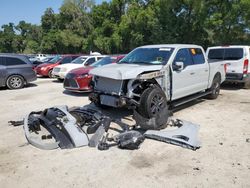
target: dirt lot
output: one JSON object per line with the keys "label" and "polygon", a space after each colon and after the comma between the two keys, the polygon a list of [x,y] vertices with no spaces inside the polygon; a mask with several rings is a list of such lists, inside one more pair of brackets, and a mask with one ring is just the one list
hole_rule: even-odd
{"label": "dirt lot", "polygon": [[[184,119],[201,125],[199,137],[202,142],[202,148],[197,151],[193,151],[176,146],[151,140],[145,140],[140,149],[136,151],[121,150],[115,147],[107,151],[101,151],[87,147],[69,150],[43,151],[28,145],[21,127],[14,127],[8,126],[8,120],[21,120],[29,111],[39,110],[56,105],[82,106],[89,103],[87,95],[81,94],[71,95],[63,91],[62,84],[50,79],[39,79],[27,88],[15,91],[0,89],[0,183],[1,187],[117,187],[250,187],[250,91],[230,86],[223,89],[220,96],[217,100],[200,100],[182,108],[174,113],[174,117]],[[120,118],[130,114],[123,110],[118,112],[110,110],[110,113]]]}

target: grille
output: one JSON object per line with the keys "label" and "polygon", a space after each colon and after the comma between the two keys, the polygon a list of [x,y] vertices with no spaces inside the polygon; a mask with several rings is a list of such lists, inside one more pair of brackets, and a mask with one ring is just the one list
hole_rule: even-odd
{"label": "grille", "polygon": [[101,91],[106,93],[115,94],[119,94],[117,95],[121,94],[122,87],[123,81],[121,80],[117,80],[101,77],[99,77],[96,81],[95,88],[96,90]]}
{"label": "grille", "polygon": [[76,81],[72,78],[70,78],[66,77],[64,81],[64,87],[67,88],[78,88],[78,85]]}
{"label": "grille", "polygon": [[60,72],[60,68],[55,67],[53,71],[56,72]]}

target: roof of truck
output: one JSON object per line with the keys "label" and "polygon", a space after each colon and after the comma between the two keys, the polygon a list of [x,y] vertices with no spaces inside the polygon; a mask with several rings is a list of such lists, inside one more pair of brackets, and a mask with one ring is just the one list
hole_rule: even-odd
{"label": "roof of truck", "polygon": [[140,48],[178,48],[182,47],[182,48],[184,47],[189,48],[200,47],[202,46],[191,44],[158,44],[154,45],[147,45],[139,47]]}
{"label": "roof of truck", "polygon": [[246,47],[249,48],[250,46],[244,45],[224,45],[220,46],[212,46],[207,48],[211,49],[224,48],[242,48]]}

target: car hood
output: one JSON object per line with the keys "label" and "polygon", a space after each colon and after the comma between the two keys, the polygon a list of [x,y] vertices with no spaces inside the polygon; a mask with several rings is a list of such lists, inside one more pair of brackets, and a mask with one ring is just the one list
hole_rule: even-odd
{"label": "car hood", "polygon": [[58,65],[58,64],[44,63],[43,63],[39,65],[38,64],[37,68],[48,67],[53,67]]}
{"label": "car hood", "polygon": [[83,67],[85,66],[83,64],[79,64],[67,63],[68,64],[64,64],[57,67],[63,68],[67,68],[71,69]]}
{"label": "car hood", "polygon": [[133,64],[109,64],[111,65],[106,65],[102,67],[98,68],[96,68],[90,71],[90,74],[97,76],[109,78],[118,80],[135,79],[136,79],[138,75],[144,72],[148,72],[160,70],[162,69],[163,65],[151,65]]}
{"label": "car hood", "polygon": [[94,67],[89,66],[84,68],[83,67],[74,69],[69,72],[72,73],[76,75],[79,75],[89,73],[89,71],[93,69]]}

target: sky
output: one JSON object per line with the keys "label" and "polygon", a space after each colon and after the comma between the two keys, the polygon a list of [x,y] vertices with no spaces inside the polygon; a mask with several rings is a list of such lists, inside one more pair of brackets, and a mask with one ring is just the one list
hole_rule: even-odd
{"label": "sky", "polygon": [[[0,27],[4,24],[9,24],[7,23],[11,22],[18,25],[19,21],[23,20],[26,22],[34,24],[40,24],[41,18],[41,17],[46,9],[46,8],[50,7],[54,10],[55,14],[59,12],[59,9],[63,2],[63,0],[0,0]],[[104,1],[102,0],[95,0],[96,3],[99,4]]]}

